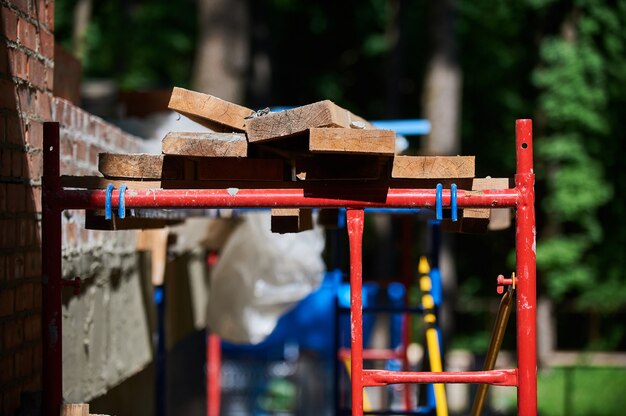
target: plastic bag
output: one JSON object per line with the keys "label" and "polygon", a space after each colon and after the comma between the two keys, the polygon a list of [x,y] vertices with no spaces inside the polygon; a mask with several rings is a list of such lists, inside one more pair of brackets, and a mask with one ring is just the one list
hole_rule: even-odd
{"label": "plastic bag", "polygon": [[219,260],[211,274],[211,282],[208,305],[208,321],[210,329],[218,334],[225,340],[237,343],[260,343],[273,331],[280,316],[302,299],[319,287],[323,278],[325,266],[321,255],[324,247],[324,237],[320,228],[293,234],[273,234],[270,230],[270,212],[250,213],[233,233],[222,250]]}

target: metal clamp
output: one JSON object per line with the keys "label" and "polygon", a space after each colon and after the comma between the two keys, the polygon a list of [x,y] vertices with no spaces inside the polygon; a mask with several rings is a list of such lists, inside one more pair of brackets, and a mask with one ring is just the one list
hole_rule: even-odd
{"label": "metal clamp", "polygon": [[454,182],[451,185],[451,220],[455,223],[458,219],[457,196],[457,186]]}
{"label": "metal clamp", "polygon": [[511,278],[506,278],[502,275],[497,276],[497,293],[499,294],[503,294],[504,292],[504,286],[512,286],[512,289],[515,289],[516,283],[516,276],[514,271],[511,276]]}
{"label": "metal clamp", "polygon": [[122,184],[119,190],[119,197],[118,212],[118,216],[120,219],[124,219],[126,214],[125,209],[125,193],[127,189],[127,185],[126,184]]}
{"label": "metal clamp", "polygon": [[111,202],[112,192],[114,188],[114,184],[108,184],[106,189],[105,200],[105,219],[107,220],[111,220],[112,218],[112,209]]}
{"label": "metal clamp", "polygon": [[443,218],[443,212],[442,193],[443,187],[441,183],[436,184],[436,219],[438,220],[442,220]]}
{"label": "metal clamp", "polygon": [[[457,185],[453,182],[450,189],[451,202],[450,206],[451,210],[451,220],[455,223],[458,219],[457,191]],[[443,220],[443,200],[442,196],[443,186],[440,182],[436,186],[436,220]]]}

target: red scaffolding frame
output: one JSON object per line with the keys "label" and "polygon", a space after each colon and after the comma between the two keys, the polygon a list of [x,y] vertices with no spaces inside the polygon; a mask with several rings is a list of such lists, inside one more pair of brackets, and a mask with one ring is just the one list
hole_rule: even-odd
{"label": "red scaffolding frame", "polygon": [[[465,372],[395,372],[363,369],[362,294],[362,244],[365,207],[398,208],[434,207],[436,203],[436,191],[432,189],[381,188],[381,184],[355,183],[351,184],[323,183],[301,185],[297,181],[281,188],[267,189],[264,183],[250,184],[250,189],[229,188],[128,190],[125,195],[126,208],[254,208],[263,207],[326,208],[347,207],[347,223],[350,249],[352,415],[359,416],[363,414],[363,387],[380,386],[395,383],[481,383],[506,386],[517,386],[518,414],[522,416],[536,415],[537,403],[536,378],[536,234],[534,204],[534,185],[532,131],[532,120],[516,120],[516,164],[515,187],[510,189],[477,191],[457,190],[457,204],[459,208],[514,208],[516,212],[516,266],[517,368],[500,370]],[[62,233],[61,216],[64,209],[105,209],[106,190],[64,189],[61,184],[59,157],[59,123],[44,123],[44,171],[42,181],[42,252],[43,287],[42,326],[43,333],[42,406],[44,415],[58,415],[62,404],[62,314],[61,291],[63,285],[61,267]],[[445,189],[441,198],[445,207],[451,205],[451,192]],[[114,208],[118,207],[120,191],[113,190],[111,203]]]}

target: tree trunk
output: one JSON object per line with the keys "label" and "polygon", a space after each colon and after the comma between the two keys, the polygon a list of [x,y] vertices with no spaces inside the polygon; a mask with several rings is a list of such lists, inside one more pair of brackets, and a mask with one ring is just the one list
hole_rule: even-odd
{"label": "tree trunk", "polygon": [[196,58],[193,74],[193,88],[198,91],[214,95],[226,100],[243,104],[245,92],[245,78],[249,56],[249,40],[248,30],[249,24],[248,5],[246,0],[199,0],[198,6],[199,26],[199,38]]}
{"label": "tree trunk", "polygon": [[[460,150],[460,140],[459,133],[462,77],[460,68],[458,63],[454,25],[455,0],[443,0],[439,1],[426,2],[429,16],[429,25],[428,32],[432,49],[431,57],[428,64],[424,82],[423,105],[424,118],[430,120],[432,127],[431,133],[423,143],[423,152],[427,154],[442,155],[457,155]],[[457,281],[454,257],[454,241],[452,235],[444,235],[441,241],[440,267],[442,279],[443,293],[443,301],[440,311],[440,325],[445,341],[453,329],[453,311],[452,306],[456,295]]]}

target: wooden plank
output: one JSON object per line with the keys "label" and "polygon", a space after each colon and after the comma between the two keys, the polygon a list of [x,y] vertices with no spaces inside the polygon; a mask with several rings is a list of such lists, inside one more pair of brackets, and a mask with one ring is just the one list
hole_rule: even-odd
{"label": "wooden plank", "polygon": [[264,142],[303,133],[312,128],[321,127],[352,128],[374,129],[372,125],[363,119],[338,106],[329,100],[325,100],[293,109],[272,113],[247,120],[246,131],[249,142]]}
{"label": "wooden plank", "polygon": [[395,178],[429,179],[438,178],[471,178],[475,176],[475,156],[397,156],[394,158],[391,176]]}
{"label": "wooden plank", "polygon": [[246,157],[248,154],[248,144],[244,133],[216,133],[210,132],[204,133],[182,132],[169,132],[162,141],[162,153],[169,155],[209,157]]}
{"label": "wooden plank", "polygon": [[340,180],[373,180],[384,179],[388,177],[388,159],[375,156],[356,156],[334,155],[319,156],[299,159],[295,161],[294,169],[296,178],[301,181]]}
{"label": "wooden plank", "polygon": [[61,407],[61,413],[60,411],[61,416],[89,416],[89,404],[63,404]]}
{"label": "wooden plank", "polygon": [[393,156],[395,152],[395,133],[391,130],[369,129],[318,128],[311,128],[309,131],[309,150],[314,153],[329,153],[382,155]]}
{"label": "wooden plank", "polygon": [[106,220],[103,215],[98,215],[98,213],[93,211],[86,211],[85,218],[85,229],[100,230],[126,230],[149,229],[158,229],[177,224],[183,221],[179,220],[175,220],[131,217],[129,216],[123,219],[118,218],[114,215],[111,220]]}
{"label": "wooden plank", "polygon": [[221,99],[211,95],[188,90],[182,88],[174,87],[169,103],[168,107],[173,110],[188,117],[198,123],[217,132],[222,132],[245,131],[246,117],[253,113],[253,110]]}
{"label": "wooden plank", "polygon": [[275,208],[271,210],[271,231],[274,233],[278,233],[282,234],[287,233],[297,233],[303,231],[313,229],[312,213],[312,209],[302,208]]}
{"label": "wooden plank", "polygon": [[284,161],[280,159],[261,159],[239,158],[207,158],[198,162],[197,179],[202,180],[231,181],[229,180],[272,181],[282,181],[285,177]]}
{"label": "wooden plank", "polygon": [[147,179],[168,179],[173,180],[192,179],[194,167],[193,161],[174,156],[164,155],[140,154],[123,154],[99,153],[98,170],[107,178],[124,178]]}

